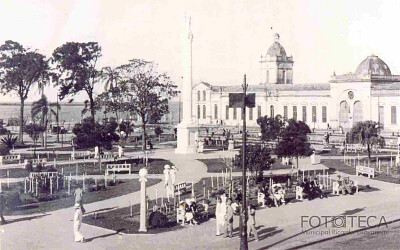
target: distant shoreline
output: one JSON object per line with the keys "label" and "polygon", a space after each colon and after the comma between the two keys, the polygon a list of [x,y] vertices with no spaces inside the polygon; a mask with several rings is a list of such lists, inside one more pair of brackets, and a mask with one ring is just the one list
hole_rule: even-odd
{"label": "distant shoreline", "polygon": [[[62,106],[84,106],[84,103],[66,103],[60,102],[58,103]],[[0,101],[0,106],[20,106],[20,103],[16,102],[7,102],[1,103]],[[27,102],[23,105],[28,106],[30,106],[34,103],[32,102]]]}

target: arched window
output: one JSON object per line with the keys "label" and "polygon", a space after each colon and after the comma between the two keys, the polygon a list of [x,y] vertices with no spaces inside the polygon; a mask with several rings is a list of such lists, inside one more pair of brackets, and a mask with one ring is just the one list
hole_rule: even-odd
{"label": "arched window", "polygon": [[214,119],[218,119],[218,106],[216,103],[214,106]]}
{"label": "arched window", "polygon": [[349,121],[349,117],[350,109],[348,103],[346,101],[342,101],[340,104],[339,118],[339,122],[342,126],[343,123],[348,123]]}
{"label": "arched window", "polygon": [[197,107],[197,116],[199,120],[200,118],[200,113],[201,115],[200,106],[199,104]]}
{"label": "arched window", "polygon": [[206,119],[206,107],[207,106],[203,105],[203,119]]}
{"label": "arched window", "polygon": [[270,117],[273,118],[274,118],[274,107],[272,104],[270,107]]}
{"label": "arched window", "polygon": [[203,101],[206,101],[206,92],[207,91],[203,90]]}
{"label": "arched window", "polygon": [[201,100],[200,97],[200,91],[197,91],[197,100],[200,101]]}
{"label": "arched window", "polygon": [[354,104],[353,113],[353,124],[355,124],[359,122],[363,121],[363,107],[361,102],[360,101],[356,101]]}
{"label": "arched window", "polygon": [[283,84],[286,84],[287,79],[286,81],[287,78],[286,76],[286,72],[284,69],[283,71]]}

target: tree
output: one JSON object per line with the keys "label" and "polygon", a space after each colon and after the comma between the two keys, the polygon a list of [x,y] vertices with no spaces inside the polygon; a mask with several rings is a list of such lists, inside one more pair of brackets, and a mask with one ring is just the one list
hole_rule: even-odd
{"label": "tree", "polygon": [[45,130],[45,129],[43,126],[36,124],[33,123],[26,126],[25,129],[26,132],[30,137],[33,140],[34,144],[34,158],[36,155],[36,143],[40,136]]}
{"label": "tree", "polygon": [[15,136],[15,137],[10,133],[8,133],[8,134],[1,138],[1,140],[2,144],[6,145],[9,149],[12,149],[16,143],[18,139],[18,136]]}
{"label": "tree", "polygon": [[108,66],[106,67],[104,67],[101,72],[101,78],[104,82],[104,89],[106,92],[109,91],[118,86],[118,83],[121,79],[121,74],[120,69],[119,67],[115,68],[112,68]]}
{"label": "tree", "polygon": [[23,142],[24,110],[25,101],[28,97],[29,92],[35,84],[43,85],[49,78],[49,72],[50,70],[48,62],[45,58],[45,56],[35,51],[25,48],[20,44],[16,42],[8,40],[4,44],[0,46],[0,87],[3,95],[8,95],[11,93],[16,93],[20,100],[20,118],[19,123],[20,127],[19,134],[19,139],[22,144]]}
{"label": "tree", "polygon": [[96,111],[94,99],[94,88],[102,73],[96,69],[98,59],[102,56],[100,47],[97,42],[80,43],[74,42],[69,42],[57,48],[53,53],[53,61],[56,65],[56,69],[61,73],[56,84],[57,85],[61,86],[59,95],[61,100],[70,95],[74,96],[75,95],[82,91],[86,92],[88,98],[87,103],[91,113],[91,117],[94,121]]}
{"label": "tree", "polygon": [[364,122],[359,122],[354,125],[348,134],[346,139],[348,143],[360,143],[363,145],[367,145],[367,149],[369,161],[371,160],[371,149],[374,145],[378,145],[382,147],[385,145],[385,141],[383,137],[379,135],[379,123],[372,121],[362,121]]}
{"label": "tree", "polygon": [[[274,162],[275,162],[273,158],[271,158],[270,149],[266,147],[264,147],[260,145],[247,145],[246,154],[246,161],[247,167],[250,171],[254,173],[257,178],[257,180],[261,180],[263,175],[263,171],[270,169],[270,168]],[[235,158],[236,165],[242,167],[242,151],[243,149],[241,147],[239,155],[236,155],[236,160]]]}
{"label": "tree", "polygon": [[150,121],[159,121],[163,115],[168,113],[168,102],[177,92],[175,91],[176,87],[172,82],[169,76],[165,73],[158,73],[156,69],[156,64],[144,60],[136,59],[132,59],[129,64],[121,66],[122,71],[123,69],[122,79],[119,85],[123,85],[126,89],[125,96],[126,94],[125,100],[126,104],[125,111],[141,116],[143,133],[143,150],[146,150],[146,124]]}
{"label": "tree", "polygon": [[160,137],[163,132],[163,129],[159,126],[157,126],[154,131],[156,135],[159,139],[160,142],[161,140],[161,138]]}
{"label": "tree", "polygon": [[100,94],[96,97],[95,103],[100,107],[104,107],[105,108],[104,112],[106,113],[113,112],[115,115],[118,122],[120,119],[120,113],[123,112],[128,104],[126,101],[127,84],[122,84],[119,86],[117,86],[110,89],[106,92],[104,92]]}
{"label": "tree", "polygon": [[262,135],[262,140],[267,141],[271,141],[278,140],[278,143],[281,136],[281,133],[284,127],[285,123],[281,116],[279,115],[278,115],[274,118],[266,116],[262,117],[261,117],[257,119],[257,123],[260,127]]}
{"label": "tree", "polygon": [[299,156],[310,156],[312,153],[312,149],[310,148],[310,144],[308,140],[307,134],[311,133],[311,131],[307,124],[301,121],[296,121],[292,119],[289,120],[287,126],[283,130],[281,134],[282,140],[278,144],[276,148],[276,154],[280,157],[296,157],[297,161],[297,169],[298,167],[298,160]]}
{"label": "tree", "polygon": [[110,122],[105,124],[101,124],[97,122],[93,121],[94,120],[90,118],[86,118],[80,123],[75,125],[73,129],[73,133],[75,134],[75,143],[78,149],[83,149],[92,148],[98,146],[100,150],[104,148],[111,151],[113,142],[118,142],[120,138],[115,132],[118,125],[115,121]]}
{"label": "tree", "polygon": [[40,122],[40,126],[44,127],[46,132],[42,134],[42,146],[46,147],[47,145],[47,133],[46,133],[48,125],[48,118],[49,114],[52,114],[56,116],[57,123],[58,125],[58,111],[56,111],[62,107],[57,103],[50,103],[45,95],[42,95],[40,99],[37,101],[33,102],[31,109],[31,115],[32,119],[34,119],[38,117]]}

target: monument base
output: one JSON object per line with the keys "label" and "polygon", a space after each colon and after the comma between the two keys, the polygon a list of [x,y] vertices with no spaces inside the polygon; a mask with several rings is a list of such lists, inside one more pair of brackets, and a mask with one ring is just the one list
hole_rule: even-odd
{"label": "monument base", "polygon": [[198,137],[198,126],[195,124],[191,123],[187,123],[181,122],[177,127],[177,148],[175,149],[175,153],[178,154],[196,154],[197,150],[196,141]]}

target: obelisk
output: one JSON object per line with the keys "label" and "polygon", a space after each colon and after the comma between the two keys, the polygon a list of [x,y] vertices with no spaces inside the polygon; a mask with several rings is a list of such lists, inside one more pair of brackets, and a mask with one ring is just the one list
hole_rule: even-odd
{"label": "obelisk", "polygon": [[185,16],[185,30],[183,40],[183,68],[184,72],[182,89],[181,93],[182,101],[183,112],[182,121],[178,124],[177,129],[177,147],[174,153],[183,154],[192,154],[196,153],[196,142],[198,134],[197,125],[192,116],[192,87],[193,89],[192,80],[192,49],[193,35],[191,31],[191,20],[190,16]]}

